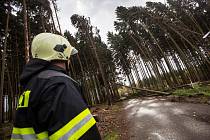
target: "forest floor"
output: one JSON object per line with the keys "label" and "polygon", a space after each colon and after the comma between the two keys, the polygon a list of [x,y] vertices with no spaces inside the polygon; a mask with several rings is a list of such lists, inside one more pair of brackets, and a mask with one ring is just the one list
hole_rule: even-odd
{"label": "forest floor", "polygon": [[180,140],[196,140],[200,139],[205,140],[209,140],[210,134],[210,105],[206,104],[210,102],[209,98],[205,98],[205,103],[203,97],[183,97],[169,96],[163,97],[158,96],[154,97],[139,97],[134,99],[130,99],[115,103],[115,104],[110,107],[103,105],[98,106],[91,109],[93,114],[97,114],[99,118],[99,122],[97,124],[104,140],[167,140],[171,139]]}

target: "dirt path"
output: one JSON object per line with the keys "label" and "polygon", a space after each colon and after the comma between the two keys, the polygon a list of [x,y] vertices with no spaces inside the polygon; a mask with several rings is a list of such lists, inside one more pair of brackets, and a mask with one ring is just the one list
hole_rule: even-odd
{"label": "dirt path", "polygon": [[141,99],[142,98],[126,100],[122,102],[117,103],[108,109],[106,106],[97,107],[95,111],[99,116],[100,120],[98,123],[99,129],[102,135],[103,139],[108,140],[210,140],[210,105],[202,104],[171,102],[163,98],[152,97]]}
{"label": "dirt path", "polygon": [[165,99],[148,98],[143,100],[141,99],[133,99],[123,102],[123,108],[121,113],[124,116],[127,123],[127,127],[128,131],[126,136],[120,137],[120,139],[131,140],[210,140],[210,105],[199,104],[183,103],[172,102],[164,101]]}

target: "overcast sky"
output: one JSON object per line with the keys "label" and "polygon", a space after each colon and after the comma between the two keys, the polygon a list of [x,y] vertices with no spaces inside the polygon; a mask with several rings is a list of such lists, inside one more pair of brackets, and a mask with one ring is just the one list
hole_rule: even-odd
{"label": "overcast sky", "polygon": [[102,38],[102,39],[105,43],[107,39],[106,35],[108,31],[114,31],[114,27],[113,24],[115,19],[116,21],[115,9],[119,6],[127,6],[125,7],[134,6],[144,6],[146,2],[147,1],[160,2],[164,2],[164,0],[58,0],[58,7],[60,10],[58,14],[60,23],[61,24],[62,32],[67,29],[68,30],[72,33],[75,33],[76,29],[72,26],[70,19],[71,15],[76,14],[83,15],[87,17],[90,17],[92,25],[97,26],[100,30],[100,34]]}

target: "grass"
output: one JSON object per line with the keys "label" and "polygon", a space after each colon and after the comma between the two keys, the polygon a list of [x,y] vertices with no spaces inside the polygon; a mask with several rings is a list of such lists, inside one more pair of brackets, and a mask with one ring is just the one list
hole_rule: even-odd
{"label": "grass", "polygon": [[119,140],[119,134],[115,131],[113,131],[107,134],[106,135],[104,138],[104,140]]}
{"label": "grass", "polygon": [[194,96],[198,94],[203,94],[205,96],[210,96],[210,85],[200,85],[196,84],[198,85],[193,85],[193,88],[191,89],[179,89],[175,90],[172,94],[174,95],[181,96]]}

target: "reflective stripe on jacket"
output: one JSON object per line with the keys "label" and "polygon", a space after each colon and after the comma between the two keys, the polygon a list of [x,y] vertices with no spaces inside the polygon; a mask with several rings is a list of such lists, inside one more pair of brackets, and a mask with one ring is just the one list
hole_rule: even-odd
{"label": "reflective stripe on jacket", "polygon": [[12,132],[12,136],[11,139],[14,140],[21,140],[19,139],[28,140],[38,139],[41,140],[49,140],[47,139],[54,140],[68,140],[66,139],[73,140],[78,139],[93,126],[96,122],[90,112],[89,109],[86,109],[83,111],[73,119],[70,121],[64,126],[49,137],[47,131],[42,132],[38,134],[36,134],[33,128],[18,128],[14,127]]}

